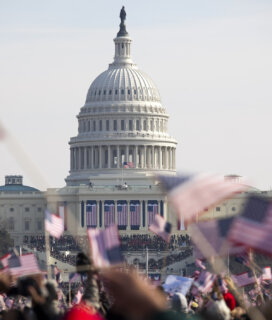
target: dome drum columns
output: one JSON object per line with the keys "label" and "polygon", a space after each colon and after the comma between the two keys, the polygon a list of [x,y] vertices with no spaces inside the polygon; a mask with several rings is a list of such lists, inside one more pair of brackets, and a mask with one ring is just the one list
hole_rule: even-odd
{"label": "dome drum columns", "polygon": [[171,146],[143,145],[95,145],[97,146],[79,147],[73,147],[70,149],[71,155],[71,172],[99,169],[117,169],[122,168],[124,162],[132,162],[134,169],[170,170],[175,170],[176,166],[175,159],[175,152],[176,148]]}

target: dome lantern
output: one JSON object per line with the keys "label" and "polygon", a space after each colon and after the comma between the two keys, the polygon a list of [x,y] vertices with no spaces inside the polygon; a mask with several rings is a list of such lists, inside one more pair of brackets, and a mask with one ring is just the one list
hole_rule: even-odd
{"label": "dome lantern", "polygon": [[126,13],[123,5],[120,14],[120,18],[121,20],[119,33],[118,31],[117,36],[114,40],[115,44],[115,51],[114,62],[109,66],[112,68],[123,66],[132,66],[133,64],[130,54],[131,50],[130,48],[132,40],[130,38],[125,25]]}

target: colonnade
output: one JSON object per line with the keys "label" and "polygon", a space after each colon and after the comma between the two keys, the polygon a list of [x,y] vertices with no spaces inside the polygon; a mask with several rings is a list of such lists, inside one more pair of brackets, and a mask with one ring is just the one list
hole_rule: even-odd
{"label": "colonnade", "polygon": [[175,170],[176,166],[176,162],[175,147],[151,145],[96,145],[98,146],[78,147],[74,147],[70,149],[70,157],[71,171],[75,171],[93,169],[99,169],[106,168],[110,169],[115,168],[122,168],[124,162],[129,162],[133,163],[133,167],[137,169],[158,169]]}
{"label": "colonnade", "polygon": [[[140,220],[139,230],[148,230],[148,200],[139,200]],[[97,228],[104,229],[105,227],[104,219],[105,215],[104,214],[105,202],[107,203],[108,200],[97,200]],[[87,228],[86,219],[86,205],[87,201],[82,200],[79,204],[79,212],[81,212],[80,219],[80,224],[82,228]],[[127,225],[126,230],[131,230],[131,225],[130,202],[136,200],[127,200]],[[158,214],[165,215],[166,211],[166,204],[163,200],[158,200]],[[113,200],[115,208],[114,213],[115,211],[115,224],[118,225],[118,217],[117,212],[118,200]]]}

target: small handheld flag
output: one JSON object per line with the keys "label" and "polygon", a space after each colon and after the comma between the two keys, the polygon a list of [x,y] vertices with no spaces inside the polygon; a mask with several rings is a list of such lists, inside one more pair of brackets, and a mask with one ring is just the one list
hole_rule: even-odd
{"label": "small handheld flag", "polygon": [[158,214],[156,214],[152,224],[149,227],[150,230],[159,236],[165,241],[169,243],[172,225],[168,222],[161,216]]}
{"label": "small handheld flag", "polygon": [[50,235],[56,238],[60,238],[64,230],[64,223],[62,218],[55,215],[56,214],[51,214],[47,209],[45,212],[45,227],[46,231],[48,231]]}
{"label": "small handheld flag", "polygon": [[87,235],[88,235],[91,252],[93,259],[95,265],[99,267],[105,267],[114,264],[118,264],[124,261],[120,249],[120,243],[118,231],[116,225],[112,225],[104,230],[90,229],[87,230]]}

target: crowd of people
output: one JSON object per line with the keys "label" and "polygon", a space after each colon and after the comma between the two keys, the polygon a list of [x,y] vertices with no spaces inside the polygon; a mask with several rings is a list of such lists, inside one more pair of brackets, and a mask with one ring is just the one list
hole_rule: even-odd
{"label": "crowd of people", "polygon": [[[52,251],[77,251],[77,252],[81,250],[79,245],[78,243],[73,236],[69,235],[65,235],[57,239],[53,237],[50,237],[50,246]],[[45,237],[46,236],[43,235],[39,236],[25,236],[24,240],[24,244],[28,245],[30,248],[34,248],[38,251],[44,251],[45,249]]]}
{"label": "crowd of people", "polygon": [[191,245],[190,237],[186,234],[187,235],[171,235],[169,244],[167,243],[161,238],[157,236],[151,236],[147,234],[138,234],[134,235],[123,235],[120,237],[121,243],[121,251],[139,251],[148,248],[149,250],[160,251],[174,250],[182,247],[186,247]]}
{"label": "crowd of people", "polygon": [[[159,270],[173,263],[183,260],[192,255],[191,241],[188,235],[172,235],[169,244],[159,237],[157,236],[151,236],[147,234],[141,234],[137,235],[120,235],[120,245],[122,253],[131,252],[142,251],[147,248],[152,251],[167,251],[168,255],[164,258],[161,258],[157,260],[153,259],[149,259],[149,268]],[[70,235],[66,235],[56,239],[50,236],[50,246],[51,250],[50,255],[60,261],[74,266],[76,262],[76,252],[78,252],[82,249],[87,252],[88,250],[88,242],[87,237],[79,237],[75,238]],[[38,251],[45,251],[45,236],[26,236],[24,242],[30,249],[34,249]],[[138,267],[141,269],[145,269],[147,264],[139,262]]]}
{"label": "crowd of people", "polygon": [[[146,234],[136,234],[132,235],[120,235],[121,251],[140,251],[148,248],[149,250],[160,251],[176,250],[182,247],[187,247],[191,245],[191,241],[189,235],[171,235],[169,244],[162,239],[160,237]],[[50,246],[52,251],[63,251],[78,252],[83,249],[85,249],[88,244],[87,237],[85,236],[80,236],[75,238],[70,235],[66,235],[57,239],[50,236]],[[41,251],[45,250],[45,236],[25,236],[24,243],[31,248],[36,248],[36,250]]]}
{"label": "crowd of people", "polygon": [[0,273],[0,319],[9,320],[109,320],[117,319],[126,320],[136,319],[143,320],[183,320],[187,319],[204,320],[238,320],[242,319],[259,320],[267,320],[272,318],[271,282],[260,283],[256,282],[255,286],[247,295],[245,291],[238,290],[229,276],[214,275],[214,279],[210,286],[209,290],[202,290],[201,272],[207,272],[203,269],[197,271],[191,279],[191,286],[183,293],[178,290],[172,291],[163,284],[156,287],[143,276],[132,269],[128,272],[127,268],[109,268],[100,270],[95,267],[90,259],[81,252],[76,256],[76,267],[89,266],[83,271],[77,270],[81,273],[80,282],[73,283],[58,283],[52,280],[46,280],[42,274],[15,279],[10,277],[7,271]]}
{"label": "crowd of people", "polygon": [[[160,270],[176,262],[182,261],[183,260],[193,255],[193,249],[191,248],[185,248],[187,249],[181,251],[177,253],[174,253],[167,255],[164,257],[157,260],[153,259],[152,258],[148,260],[148,269],[155,270]],[[146,269],[146,263],[138,263],[139,270],[140,269]],[[172,270],[167,270],[170,271]]]}

